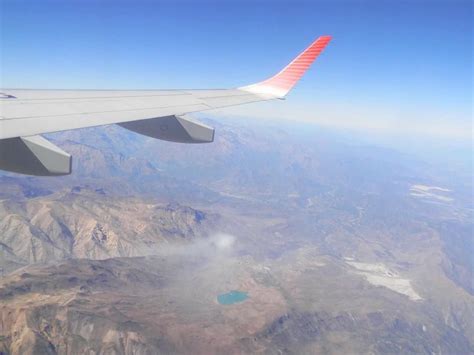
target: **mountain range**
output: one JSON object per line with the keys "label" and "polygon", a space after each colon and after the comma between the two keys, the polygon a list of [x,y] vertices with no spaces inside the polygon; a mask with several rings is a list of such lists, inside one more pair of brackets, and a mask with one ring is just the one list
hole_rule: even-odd
{"label": "mountain range", "polygon": [[[320,353],[405,353],[468,354],[474,352],[474,289],[472,281],[472,181],[466,178],[470,173],[442,169],[414,155],[367,143],[348,133],[335,132],[312,125],[219,117],[198,117],[216,128],[216,142],[206,145],[185,145],[153,140],[113,126],[52,134],[48,138],[73,155],[73,175],[59,178],[42,178],[5,174],[0,177],[0,354],[112,353],[135,354],[176,353],[216,354],[227,353],[309,354]],[[217,296],[233,290],[245,292],[249,298],[231,305],[220,305]]]}

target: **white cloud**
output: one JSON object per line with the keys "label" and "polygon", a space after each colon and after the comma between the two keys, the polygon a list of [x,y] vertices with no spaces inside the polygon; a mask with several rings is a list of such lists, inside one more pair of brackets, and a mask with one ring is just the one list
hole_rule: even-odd
{"label": "white cloud", "polygon": [[195,240],[189,243],[181,244],[161,244],[152,250],[148,250],[147,255],[172,256],[195,256],[209,258],[224,256],[231,254],[235,248],[236,238],[232,235],[218,232],[212,235],[207,238]]}
{"label": "white cloud", "polygon": [[233,236],[228,234],[218,233],[210,238],[212,244],[216,247],[218,251],[227,251],[231,250],[234,245],[235,241],[235,237]]}

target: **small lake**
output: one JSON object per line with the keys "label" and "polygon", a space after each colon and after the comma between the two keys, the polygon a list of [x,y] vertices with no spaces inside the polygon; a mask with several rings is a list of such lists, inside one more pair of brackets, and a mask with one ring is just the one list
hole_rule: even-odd
{"label": "small lake", "polygon": [[229,305],[245,301],[249,296],[248,296],[247,292],[243,292],[235,290],[234,290],[227,293],[219,295],[217,297],[218,302],[222,305]]}

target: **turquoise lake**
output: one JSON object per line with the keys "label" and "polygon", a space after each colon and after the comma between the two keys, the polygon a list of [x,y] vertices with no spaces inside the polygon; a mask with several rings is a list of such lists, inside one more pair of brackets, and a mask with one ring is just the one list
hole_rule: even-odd
{"label": "turquoise lake", "polygon": [[234,290],[227,293],[219,295],[217,297],[218,302],[222,305],[229,305],[245,301],[249,296],[248,296],[247,292],[243,292]]}

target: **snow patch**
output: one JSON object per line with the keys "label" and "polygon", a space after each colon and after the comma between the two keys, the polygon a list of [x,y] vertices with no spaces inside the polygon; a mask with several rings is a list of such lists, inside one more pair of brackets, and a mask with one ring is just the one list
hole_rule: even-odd
{"label": "snow patch", "polygon": [[436,200],[444,202],[450,202],[455,199],[445,195],[451,192],[451,190],[445,188],[434,186],[429,186],[425,185],[415,184],[410,187],[410,195],[414,197],[426,199]]}
{"label": "snow patch", "polygon": [[414,301],[422,300],[422,298],[413,288],[411,284],[411,280],[403,278],[395,271],[388,268],[383,264],[379,263],[366,263],[351,261],[346,259],[346,263],[356,269],[355,273],[364,276],[368,282],[376,286],[382,286],[396,292],[407,296]]}

